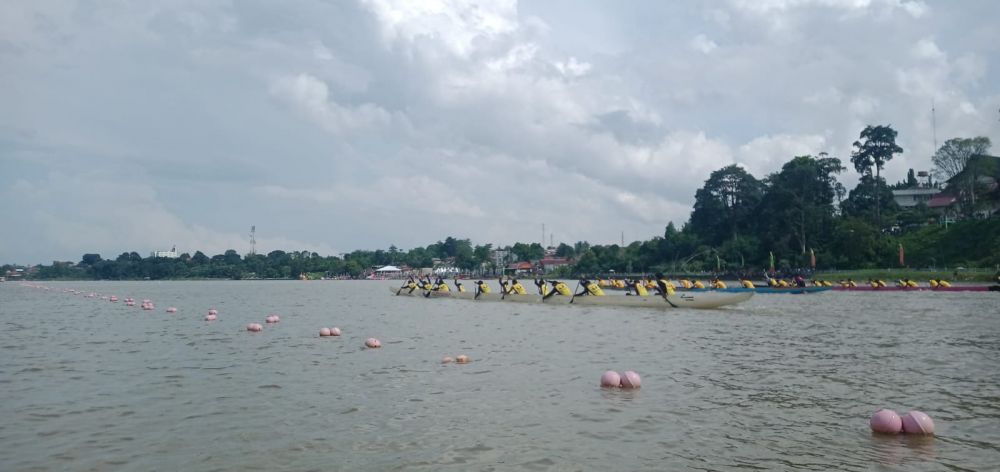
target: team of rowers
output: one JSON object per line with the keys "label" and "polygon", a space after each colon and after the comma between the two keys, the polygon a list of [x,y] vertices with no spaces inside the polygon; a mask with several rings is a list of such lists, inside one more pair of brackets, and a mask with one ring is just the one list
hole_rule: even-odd
{"label": "team of rowers", "polygon": [[[579,281],[580,292],[574,293],[567,284],[558,280],[547,280],[541,278],[533,280],[537,293],[545,299],[555,296],[605,296],[605,292],[598,281],[583,279]],[[616,280],[621,282],[621,286],[615,285],[615,288],[621,288],[626,290],[628,295],[649,296],[651,290],[658,296],[665,296],[674,294],[676,287],[673,283],[665,279],[662,274],[657,273],[654,279],[640,279]],[[424,296],[429,297],[433,292],[446,293],[451,292],[451,288],[443,278],[439,277],[432,283],[430,276],[419,276],[416,280],[411,276],[403,285],[397,293],[407,290],[409,294],[418,289],[425,291]],[[502,277],[498,280],[501,293],[505,295],[528,295],[528,290],[518,279],[508,277],[505,281]],[[475,298],[483,294],[493,293],[491,287],[484,280],[478,280],[475,284]],[[704,284],[683,280],[684,288],[705,288]],[[464,286],[456,277],[453,281],[457,292],[467,292]]]}
{"label": "team of rowers", "polygon": [[[567,284],[557,280],[533,279],[537,293],[547,299],[552,296],[605,296],[603,288],[625,290],[628,295],[648,296],[652,292],[659,296],[671,295],[679,288],[686,290],[709,289],[724,289],[729,286],[717,277],[706,284],[698,280],[680,279],[675,283],[665,278],[662,273],[656,273],[653,278],[613,279],[579,279],[580,292],[574,294]],[[418,276],[417,280],[411,276],[399,291],[406,290],[410,293],[418,289],[423,290],[428,298],[432,292],[448,293],[452,290],[444,279],[439,277],[433,282],[431,276]],[[508,277],[505,281],[502,277],[498,280],[501,294],[522,295],[528,294],[528,290],[518,279]],[[807,283],[801,275],[788,280],[768,277],[766,283],[769,288],[785,288],[806,287]],[[476,299],[481,294],[493,293],[491,288],[484,280],[477,280],[475,284]],[[898,280],[894,286],[901,288],[919,288],[918,282],[907,278]],[[928,284],[932,288],[946,288],[952,286],[948,281],[940,279],[931,279]],[[833,281],[813,279],[810,285],[818,287],[833,287]],[[866,283],[873,288],[884,288],[889,285],[883,280],[871,279]],[[858,283],[851,279],[845,279],[838,282],[841,287],[846,288],[858,287]],[[466,292],[464,285],[457,278],[452,281],[457,292]],[[739,282],[743,288],[757,288],[752,281],[742,278]]]}

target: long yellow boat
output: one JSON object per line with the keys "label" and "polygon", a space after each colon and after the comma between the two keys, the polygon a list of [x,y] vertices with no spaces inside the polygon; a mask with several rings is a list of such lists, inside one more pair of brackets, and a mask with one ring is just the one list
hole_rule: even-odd
{"label": "long yellow boat", "polygon": [[712,291],[698,292],[678,292],[665,298],[660,296],[627,296],[623,295],[591,296],[587,295],[572,297],[556,295],[544,300],[537,294],[520,295],[510,294],[505,295],[497,293],[481,294],[477,298],[473,292],[449,292],[425,291],[418,288],[412,291],[406,288],[388,287],[391,294],[411,297],[446,298],[476,301],[496,301],[561,305],[608,306],[662,308],[660,309],[679,308],[711,309],[736,304],[747,300],[754,296],[753,292],[732,293]]}

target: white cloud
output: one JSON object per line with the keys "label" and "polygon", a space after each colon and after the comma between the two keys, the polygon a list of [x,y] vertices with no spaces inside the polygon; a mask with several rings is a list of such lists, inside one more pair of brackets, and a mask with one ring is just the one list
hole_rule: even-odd
{"label": "white cloud", "polygon": [[794,156],[807,155],[817,155],[821,152],[827,152],[827,140],[825,136],[817,135],[796,135],[780,134],[775,136],[768,135],[755,138],[749,142],[740,146],[737,152],[737,163],[759,178],[763,178],[767,173],[779,170],[779,166]]}
{"label": "white cloud", "polygon": [[935,42],[932,38],[922,38],[915,44],[911,50],[911,54],[918,59],[935,60],[946,60],[946,55],[940,50]]}
{"label": "white cloud", "polygon": [[300,74],[295,76],[283,77],[274,81],[270,90],[273,95],[298,109],[328,131],[339,134],[367,128],[389,125],[392,119],[391,114],[377,105],[366,103],[353,107],[344,106],[330,100],[328,86],[317,78],[308,74]]}
{"label": "white cloud", "polygon": [[690,45],[691,48],[697,51],[699,51],[705,54],[709,54],[718,47],[716,43],[703,34],[698,34],[691,40]]}

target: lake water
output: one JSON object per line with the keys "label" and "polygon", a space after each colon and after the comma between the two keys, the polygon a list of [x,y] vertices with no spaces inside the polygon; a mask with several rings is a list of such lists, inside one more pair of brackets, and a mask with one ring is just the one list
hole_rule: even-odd
{"label": "lake water", "polygon": [[[0,283],[0,470],[360,470],[764,470],[1000,470],[1000,293],[824,293],[812,295],[760,295],[737,307],[702,312],[473,302],[391,296],[381,281],[200,282],[98,282],[48,283],[49,291]],[[871,413],[881,407],[922,410],[934,418],[938,434],[932,438],[872,436],[866,424]],[[599,377],[607,369],[639,371],[644,386],[636,391],[600,389]],[[67,288],[155,301],[154,312],[61,291]],[[273,312],[282,322],[252,334],[244,328]],[[470,365],[441,364],[442,356],[470,355]],[[342,328],[340,338],[318,338],[323,326]],[[382,349],[363,349],[365,337],[380,338]],[[220,310],[216,323],[201,320],[210,307]]]}

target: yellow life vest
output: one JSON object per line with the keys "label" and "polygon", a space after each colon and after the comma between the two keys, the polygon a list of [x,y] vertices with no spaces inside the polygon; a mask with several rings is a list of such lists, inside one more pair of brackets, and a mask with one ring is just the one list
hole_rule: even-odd
{"label": "yellow life vest", "polygon": [[647,290],[642,283],[636,283],[634,286],[637,295],[645,297],[649,295]]}
{"label": "yellow life vest", "polygon": [[519,295],[523,295],[527,294],[527,292],[523,285],[519,282],[514,284],[513,285],[511,289],[512,290],[514,294],[515,293]]}
{"label": "yellow life vest", "polygon": [[680,282],[684,289],[691,289],[693,286],[691,282],[686,279],[682,279],[678,282]]}
{"label": "yellow life vest", "polygon": [[415,289],[418,287],[416,283],[412,281],[411,281],[407,284],[407,288],[414,289]]}
{"label": "yellow life vest", "polygon": [[918,285],[915,281],[909,280],[906,283],[908,287],[913,288],[917,288],[918,286]]}
{"label": "yellow life vest", "polygon": [[882,280],[877,280],[878,286],[881,288],[887,287],[887,284]]}
{"label": "yellow life vest", "polygon": [[942,287],[946,288],[951,287],[951,284],[947,281],[945,281],[943,280],[939,282],[939,286]]}
{"label": "yellow life vest", "polygon": [[790,286],[789,282],[786,281],[782,279],[779,282],[780,287],[785,288],[789,287]]}
{"label": "yellow life vest", "polygon": [[456,284],[458,292],[466,292],[465,286],[461,284],[456,282]]}
{"label": "yellow life vest", "polygon": [[603,290],[595,283],[591,282],[587,284],[586,288],[590,295],[597,296],[604,296],[605,294]]}
{"label": "yellow life vest", "polygon": [[444,283],[438,285],[436,289],[439,292],[450,292],[450,289],[448,285]]}
{"label": "yellow life vest", "polygon": [[431,290],[433,289],[433,285],[431,283],[427,282],[423,284],[423,289],[426,290]]}
{"label": "yellow life vest", "polygon": [[939,285],[937,281],[933,279],[932,278],[929,282],[931,288],[937,288]]}
{"label": "yellow life vest", "polygon": [[484,282],[478,285],[478,286],[480,293],[484,293],[486,294],[491,293],[490,287],[489,287],[487,283]]}
{"label": "yellow life vest", "polygon": [[755,287],[752,281],[748,280],[742,280],[741,282],[743,287],[746,288],[755,288]]}
{"label": "yellow life vest", "polygon": [[560,294],[564,296],[573,296],[572,292],[565,283],[559,282],[554,287],[556,291]]}
{"label": "yellow life vest", "polygon": [[693,288],[700,289],[701,289],[705,288],[704,284],[701,282],[697,280],[693,283]]}
{"label": "yellow life vest", "polygon": [[780,284],[777,279],[771,278],[768,281],[768,285],[771,287],[776,287],[780,286]]}
{"label": "yellow life vest", "polygon": [[832,282],[825,280],[823,280],[822,283],[823,286],[828,287],[832,287]]}
{"label": "yellow life vest", "polygon": [[650,280],[648,280],[645,284],[645,288],[650,289],[654,289],[657,285],[654,281]]}
{"label": "yellow life vest", "polygon": [[546,296],[551,290],[550,286],[546,284],[543,282],[542,284],[538,286],[539,293],[543,296]]}
{"label": "yellow life vest", "polygon": [[727,288],[727,286],[723,281],[719,280],[718,280],[713,283],[713,287],[719,289],[723,289]]}

